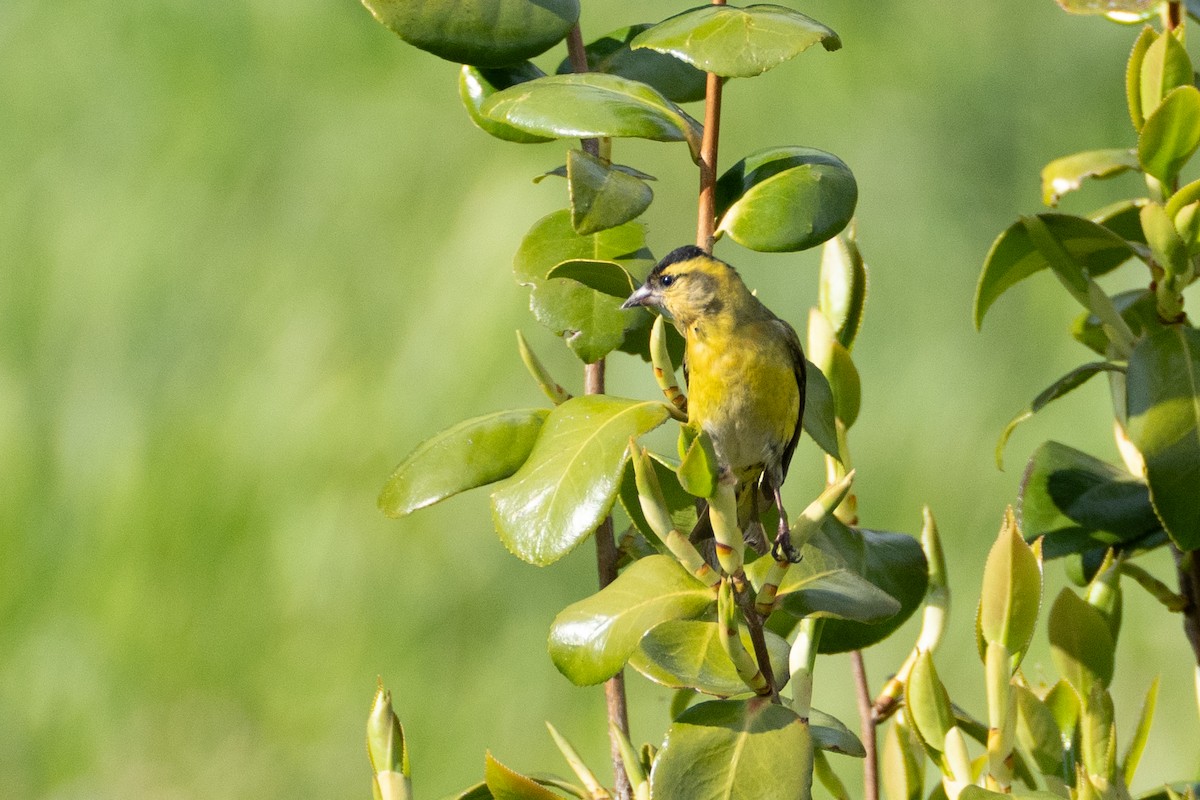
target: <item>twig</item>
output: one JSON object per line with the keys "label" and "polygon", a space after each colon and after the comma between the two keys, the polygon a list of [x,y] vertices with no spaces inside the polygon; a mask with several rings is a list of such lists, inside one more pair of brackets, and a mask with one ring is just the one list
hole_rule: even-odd
{"label": "twig", "polygon": [[863,769],[864,773],[864,800],[878,800],[879,794],[876,728],[872,710],[872,699],[870,693],[862,654],[860,650],[856,650],[851,653],[851,659],[856,689],[857,704],[860,717],[860,729],[862,741],[866,752]]}
{"label": "twig", "polygon": [[1177,566],[1180,588],[1180,596],[1184,602],[1182,608],[1184,632],[1191,646],[1198,666],[1200,666],[1200,559],[1195,551],[1183,553],[1172,543],[1171,548]]}

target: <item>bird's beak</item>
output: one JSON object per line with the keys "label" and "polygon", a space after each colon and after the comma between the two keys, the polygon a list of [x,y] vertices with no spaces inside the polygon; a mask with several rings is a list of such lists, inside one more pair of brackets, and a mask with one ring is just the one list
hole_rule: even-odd
{"label": "bird's beak", "polygon": [[640,306],[654,305],[653,291],[647,284],[640,287],[622,304],[621,309],[629,309]]}

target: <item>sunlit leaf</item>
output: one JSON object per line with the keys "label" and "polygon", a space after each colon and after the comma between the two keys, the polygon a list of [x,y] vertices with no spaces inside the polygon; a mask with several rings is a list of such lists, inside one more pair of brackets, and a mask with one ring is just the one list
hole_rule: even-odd
{"label": "sunlit leaf", "polygon": [[713,496],[717,486],[720,467],[711,437],[703,431],[697,435],[690,425],[681,429],[679,443],[681,459],[677,474],[680,485],[691,494],[697,497],[709,498]]}
{"label": "sunlit leaf", "polygon": [[[612,32],[586,45],[585,50],[589,71],[612,74],[650,85],[672,101],[678,103],[698,101],[704,98],[706,89],[706,77],[704,72],[670,55],[649,49],[632,50],[629,43],[638,35],[653,26],[648,23],[635,25]],[[565,59],[556,70],[560,74],[572,71],[569,59]]]}
{"label": "sunlit leaf", "polygon": [[881,754],[882,767],[881,776],[885,796],[890,800],[923,800],[925,761],[925,754],[919,742],[911,734],[910,728],[898,721],[891,724],[886,732]]}
{"label": "sunlit leaf", "polygon": [[956,723],[947,693],[937,673],[931,654],[927,651],[922,651],[915,662],[905,687],[905,716],[909,724],[926,747],[938,753],[942,752],[946,734]]}
{"label": "sunlit leaf", "polygon": [[827,50],[837,50],[842,44],[832,29],[801,13],[779,5],[761,4],[744,7],[712,5],[695,8],[669,18],[636,37],[631,45],[636,49],[647,48],[672,55],[704,71],[727,77],[751,77],[762,73],[792,58],[819,42]]}
{"label": "sunlit leaf", "polygon": [[[695,497],[685,491],[679,483],[675,468],[663,462],[662,457],[651,453],[650,461],[675,529],[685,534],[689,533],[697,522]],[[632,465],[626,468],[619,495],[622,506],[636,527],[645,535],[652,540],[658,536],[651,528],[642,511]]]}
{"label": "sunlit leaf", "polygon": [[[1134,289],[1114,295],[1110,300],[1134,335],[1139,338],[1147,331],[1161,327],[1157,314],[1156,301],[1153,292],[1146,289]],[[1074,321],[1071,328],[1071,333],[1074,338],[1101,356],[1107,355],[1110,345],[1110,341],[1098,317],[1085,310]]]}
{"label": "sunlit leaf", "polygon": [[363,0],[364,4],[380,22],[411,44],[449,61],[487,67],[501,67],[530,58],[543,52],[562,40],[579,16],[579,0],[421,0]]}
{"label": "sunlit leaf", "polygon": [[472,122],[482,130],[497,138],[518,143],[542,143],[554,140],[550,138],[531,135],[506,124],[486,117],[480,111],[480,106],[492,95],[499,91],[546,74],[528,61],[513,66],[490,69],[464,65],[459,73],[459,87],[460,97]]}
{"label": "sunlit leaf", "polygon": [[486,787],[494,800],[561,800],[561,796],[547,789],[531,778],[516,772],[498,761],[488,752],[485,757],[485,779]]}
{"label": "sunlit leaf", "polygon": [[670,416],[664,403],[629,400],[602,395],[575,397],[552,410],[528,459],[515,474],[497,486],[492,495],[493,519],[502,540],[513,553],[532,564],[545,565],[558,560],[593,532],[612,506],[625,465],[629,440],[657,427]]}
{"label": "sunlit leaf", "polygon": [[1094,684],[1107,687],[1112,678],[1115,645],[1109,625],[1103,614],[1068,588],[1063,588],[1051,609],[1048,624],[1048,629],[1052,658],[1059,672],[1081,697],[1086,697]]}
{"label": "sunlit leaf", "polygon": [[715,606],[715,591],[694,578],[673,557],[652,555],[638,560],[600,592],[571,605],[558,614],[551,627],[549,649],[554,665],[576,685],[590,685],[604,681],[622,669],[647,631],[668,620],[695,619]]}
{"label": "sunlit leaf", "polygon": [[1159,518],[1175,543],[1184,551],[1200,549],[1200,505],[1197,501],[1200,484],[1200,332],[1182,325],[1175,325],[1159,330],[1139,342],[1131,357],[1126,379],[1128,422],[1128,436],[1144,457],[1151,500]]}
{"label": "sunlit leaf", "polygon": [[700,125],[674,104],[648,85],[617,76],[600,73],[586,73],[549,76],[526,82],[493,95],[481,107],[482,114],[532,134],[565,138],[632,137],[664,141],[687,141],[694,154],[699,151]]}
{"label": "sunlit leaf", "polygon": [[1151,45],[1156,41],[1157,35],[1153,28],[1146,26],[1142,30],[1136,40],[1127,63],[1125,76],[1127,104],[1133,126],[1136,131],[1140,131],[1144,124],[1145,118],[1145,113],[1142,106],[1142,92],[1141,88],[1142,70],[1146,55]]}
{"label": "sunlit leaf", "polygon": [[1175,88],[1192,84],[1194,75],[1190,59],[1185,48],[1176,36],[1168,32],[1152,35],[1152,39],[1146,46],[1145,51],[1141,54],[1137,82],[1140,98],[1140,110],[1143,120],[1147,120],[1159,106],[1162,100]]}
{"label": "sunlit leaf", "polygon": [[[656,683],[673,688],[690,688],[706,694],[724,697],[745,693],[747,688],[720,642],[717,622],[697,620],[669,620],[654,627],[643,636],[628,664]],[[785,639],[765,630],[764,635],[774,674],[779,678],[788,676],[788,658],[790,646]],[[741,630],[741,637],[748,652],[755,652],[747,630]]]}
{"label": "sunlit leaf", "polygon": [[669,728],[651,775],[651,796],[658,800],[759,800],[769,797],[809,800],[813,759],[813,744],[808,726],[790,709],[764,698],[747,700],[723,700],[706,702],[689,708]]}
{"label": "sunlit leaf", "polygon": [[1139,164],[1135,150],[1126,148],[1084,151],[1049,162],[1041,171],[1043,202],[1050,206],[1057,206],[1062,197],[1069,192],[1079,189],[1084,179],[1089,178],[1103,179],[1115,176],[1132,169],[1139,169]]}
{"label": "sunlit leaf", "polygon": [[583,236],[619,226],[636,218],[649,207],[653,197],[650,187],[642,180],[615,168],[607,162],[580,150],[572,150],[568,152],[567,173],[573,228]]}
{"label": "sunlit leaf", "polygon": [[1011,509],[1009,507],[1000,532],[990,551],[985,565],[977,625],[981,659],[990,643],[1001,645],[1011,655],[1013,668],[1019,664],[1032,638],[1041,605],[1042,581],[1041,567],[1032,549],[1022,538]]}
{"label": "sunlit leaf", "polygon": [[828,240],[846,227],[853,215],[858,194],[855,178],[845,163],[831,154],[811,148],[788,146],[759,151],[738,162],[719,178],[716,189],[717,199],[718,233],[727,233],[741,245],[761,252],[789,252],[807,249]]}
{"label": "sunlit leaf", "polygon": [[1187,85],[1173,89],[1147,118],[1139,137],[1138,148],[1138,158],[1144,170],[1166,184],[1173,182],[1179,172],[1200,146],[1200,92],[1195,86]]}
{"label": "sunlit leaf", "polygon": [[463,421],[421,443],[394,471],[385,485],[378,502],[380,509],[390,517],[400,517],[466,490],[497,481],[512,475],[525,461],[532,449],[549,409],[521,409],[494,413]]}
{"label": "sunlit leaf", "polygon": [[[1031,237],[1026,225],[1019,220],[998,237],[988,253],[977,287],[974,308],[975,326],[979,328],[987,311],[997,298],[1018,282],[1051,266]],[[1037,215],[1053,237],[1073,260],[1093,278],[1106,273],[1135,255],[1127,242],[1106,228],[1092,221],[1071,215],[1046,213]]]}
{"label": "sunlit leaf", "polygon": [[1151,683],[1141,707],[1138,722],[1133,735],[1127,747],[1126,753],[1122,761],[1122,774],[1126,781],[1130,782],[1134,780],[1139,763],[1149,737],[1151,725],[1156,708],[1160,679],[1156,676]]}
{"label": "sunlit leaf", "polygon": [[1148,19],[1156,13],[1161,0],[1056,0],[1061,7],[1070,13],[1090,15],[1103,15],[1118,22],[1130,24]]}
{"label": "sunlit leaf", "polygon": [[833,327],[838,341],[845,349],[850,350],[861,326],[867,293],[867,268],[853,238],[843,233],[825,242],[822,253],[818,292],[818,307]]}

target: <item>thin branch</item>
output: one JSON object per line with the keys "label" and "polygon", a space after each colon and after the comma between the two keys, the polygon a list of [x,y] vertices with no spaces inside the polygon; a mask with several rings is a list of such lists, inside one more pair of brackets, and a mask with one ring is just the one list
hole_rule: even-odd
{"label": "thin branch", "polygon": [[1180,596],[1183,601],[1182,611],[1184,632],[1193,651],[1198,666],[1200,666],[1200,559],[1197,551],[1183,553],[1172,543],[1171,548],[1176,563],[1180,587]]}
{"label": "thin branch", "polygon": [[872,711],[872,699],[870,693],[862,653],[859,649],[850,653],[856,689],[857,704],[860,717],[860,732],[866,755],[864,761],[864,800],[878,800],[879,796],[877,742],[876,737],[876,725]]}
{"label": "thin branch", "polygon": [[715,225],[715,191],[723,78],[708,72],[707,80],[704,128],[701,144],[699,165],[700,183],[696,245],[711,253],[714,241]]}

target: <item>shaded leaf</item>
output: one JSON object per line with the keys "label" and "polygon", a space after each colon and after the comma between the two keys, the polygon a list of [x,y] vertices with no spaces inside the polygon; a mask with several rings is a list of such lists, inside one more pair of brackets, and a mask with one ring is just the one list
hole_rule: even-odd
{"label": "shaded leaf", "polygon": [[412,45],[452,62],[489,67],[501,67],[530,58],[545,51],[563,39],[580,14],[578,0],[421,0],[363,0],[364,4],[379,21]]}
{"label": "shaded leaf", "polygon": [[562,138],[633,137],[664,141],[687,141],[694,155],[699,149],[700,125],[677,106],[648,85],[601,72],[549,76],[526,82],[493,95],[481,107],[482,114],[532,134]]}
{"label": "shaded leaf", "polygon": [[633,278],[621,265],[614,261],[579,259],[571,259],[553,267],[547,275],[548,279],[561,278],[575,281],[602,294],[623,300],[633,292],[637,285]]}
{"label": "shaded leaf", "polygon": [[525,461],[532,449],[549,411],[545,409],[522,409],[498,412],[463,421],[421,443],[393,472],[386,483],[378,501],[379,508],[389,517],[400,517],[466,490],[497,481],[512,475]]}
{"label": "shaded leaf", "polygon": [[550,271],[559,265],[572,260],[613,261],[620,265],[640,283],[653,264],[653,258],[645,246],[645,227],[640,223],[632,222],[590,235],[580,235],[572,228],[569,209],[553,212],[537,221],[526,235],[514,257],[513,268],[518,282],[525,285],[533,285],[549,276]]}
{"label": "shaded leaf", "polygon": [[[691,102],[704,99],[706,90],[706,77],[704,72],[672,56],[649,49],[632,50],[629,45],[636,36],[653,26],[646,23],[630,26],[610,33],[586,45],[585,50],[589,71],[612,74],[650,85],[674,103]],[[572,72],[569,59],[564,59],[556,70],[559,74]]]}
{"label": "shaded leaf", "polygon": [[839,49],[842,44],[834,31],[816,20],[784,6],[761,4],[741,8],[723,5],[694,8],[671,17],[637,36],[631,44],[634,49],[647,48],[671,55],[704,71],[727,77],[754,77],[788,60],[819,42],[829,51]]}
{"label": "shaded leaf", "polygon": [[495,800],[561,800],[561,796],[543,787],[534,779],[516,772],[498,761],[488,752],[485,757],[485,781],[487,789]]}
{"label": "shaded leaf", "polygon": [[601,395],[572,398],[552,410],[528,459],[515,474],[497,486],[492,495],[493,520],[501,539],[511,552],[532,564],[547,565],[559,559],[595,530],[612,506],[628,454],[629,438],[640,436],[664,422],[670,416],[664,403],[629,400]]}
{"label": "shaded leaf", "polygon": [[[1147,289],[1134,289],[1114,295],[1111,299],[1114,306],[1134,335],[1140,338],[1147,330],[1160,328],[1162,324],[1158,321],[1155,295]],[[1071,333],[1074,338],[1102,356],[1107,354],[1110,341],[1098,317],[1090,312],[1085,311],[1076,318],[1072,325]]]}
{"label": "shaded leaf", "polygon": [[636,218],[651,204],[653,194],[649,186],[638,178],[616,169],[610,164],[581,150],[572,150],[568,152],[567,173],[573,228],[582,236],[619,226]]}
{"label": "shaded leaf", "polygon": [[[643,636],[629,660],[629,665],[657,683],[672,688],[690,688],[706,694],[724,697],[745,693],[748,689],[720,642],[717,622],[696,620],[669,620],[653,627]],[[765,638],[774,674],[782,677],[788,675],[788,658],[790,646],[786,640],[766,630]],[[743,629],[740,636],[747,651],[754,652],[748,631]]]}
{"label": "shaded leaf", "polygon": [[558,614],[550,628],[549,649],[554,665],[576,685],[589,685],[602,682],[618,672],[634,652],[645,633],[666,620],[693,619],[709,611],[715,604],[715,591],[693,577],[670,556],[652,555],[638,560],[599,593],[571,605]]}
{"label": "shaded leaf", "polygon": [[[975,326],[979,328],[987,311],[997,298],[1018,282],[1051,266],[1034,242],[1024,222],[1019,220],[998,237],[988,253],[977,287],[974,308]],[[1053,237],[1073,260],[1093,278],[1105,274],[1135,255],[1127,242],[1106,228],[1092,221],[1071,215],[1046,213],[1037,215]]]}
{"label": "shaded leaf", "polygon": [[956,723],[947,693],[937,673],[931,654],[927,651],[922,651],[914,663],[905,686],[905,717],[912,729],[927,748],[937,753],[942,752],[946,735]]}
{"label": "shaded leaf", "polygon": [[1200,444],[1200,332],[1181,325],[1164,328],[1151,334],[1138,343],[1131,357],[1126,382],[1129,438],[1144,456],[1151,500],[1159,518],[1175,543],[1184,551],[1200,548]]}
{"label": "shaded leaf", "polygon": [[1011,656],[1014,669],[1019,664],[1032,638],[1040,609],[1042,586],[1041,566],[1035,553],[1022,538],[1011,508],[1007,510],[1001,530],[989,553],[985,566],[977,624],[980,655],[983,659],[989,643],[1001,644]]}
{"label": "shaded leaf", "polygon": [[1063,588],[1051,609],[1048,624],[1048,629],[1052,658],[1059,672],[1081,697],[1087,697],[1093,686],[1107,687],[1113,675],[1115,643],[1107,621],[1103,614],[1068,588]]}
{"label": "shaded leaf", "polygon": [[857,185],[851,170],[836,156],[813,148],[787,146],[761,150],[741,160],[722,175],[716,185],[716,207],[719,233],[727,233],[741,245],[761,252],[789,252],[807,249],[828,240],[846,227],[853,215],[858,195]]}
{"label": "shaded leaf", "polygon": [[1139,169],[1139,164],[1135,150],[1125,148],[1115,148],[1082,152],[1056,159],[1045,166],[1041,173],[1043,201],[1047,206],[1057,206],[1062,197],[1069,192],[1079,189],[1084,179],[1089,178],[1103,179],[1115,176],[1132,169]]}
{"label": "shaded leaf", "polygon": [[[695,498],[683,489],[678,480],[676,469],[663,461],[661,456],[651,453],[649,460],[653,468],[675,530],[687,534],[693,529],[697,521]],[[619,495],[622,506],[636,527],[651,541],[655,541],[657,536],[646,519],[640,504],[633,468],[630,464],[626,470],[622,482]]]}
{"label": "shaded leaf", "polygon": [[1166,185],[1173,182],[1181,169],[1200,146],[1200,92],[1195,86],[1187,85],[1172,90],[1148,118],[1140,134],[1138,144],[1138,157],[1144,171],[1157,178]]}
{"label": "shaded leaf", "polygon": [[1044,774],[1056,774],[1062,767],[1064,757],[1063,750],[1063,737],[1053,713],[1030,689],[1018,683],[1014,683],[1011,688],[1016,697],[1017,718],[1016,729],[1017,740],[1032,757],[1039,771]]}
{"label": "shaded leaf", "polygon": [[816,308],[810,310],[807,334],[807,355],[829,380],[835,403],[835,413],[847,429],[853,425],[858,416],[861,400],[861,380],[849,352],[839,341],[827,317]]}
{"label": "shaded leaf", "polygon": [[829,714],[814,708],[809,709],[809,725],[815,749],[847,755],[857,758],[863,758],[866,754],[864,746],[858,737],[841,721]]}
{"label": "shaded leaf", "polygon": [[658,800],[760,800],[767,797],[809,800],[813,762],[813,745],[809,729],[794,711],[763,698],[747,700],[724,700],[702,703],[687,709],[669,728],[651,775],[651,796]]}
{"label": "shaded leaf", "polygon": [[1144,244],[1145,242],[1140,222],[1140,208],[1146,202],[1144,198],[1131,200],[1119,201],[1096,211],[1088,216],[1090,220],[1106,228],[1128,242]]}
{"label": "shaded leaf", "polygon": [[696,497],[709,498],[713,496],[717,487],[720,467],[711,437],[701,430],[698,435],[691,425],[681,427],[679,442],[681,461],[677,473],[680,485],[688,492]]}
{"label": "shaded leaf", "polygon": [[823,451],[835,458],[840,458],[835,419],[836,415],[836,406],[832,390],[827,379],[820,369],[809,360],[806,365],[806,383],[805,404],[802,421],[802,429]]}
{"label": "shaded leaf", "polygon": [[1151,725],[1156,707],[1160,680],[1156,675],[1148,690],[1140,710],[1138,722],[1122,762],[1121,772],[1126,782],[1132,783],[1149,736]]}
{"label": "shaded leaf", "polygon": [[896,720],[888,729],[885,735],[881,756],[882,763],[881,778],[887,800],[922,800],[923,796],[925,763],[925,755],[918,740],[912,736],[909,727]]}
{"label": "shaded leaf", "polygon": [[865,579],[845,567],[792,576],[793,572],[808,572],[793,567],[777,593],[784,610],[796,617],[806,617],[849,620],[869,624],[885,621],[900,612],[900,602]]}
{"label": "shaded leaf", "polygon": [[499,91],[545,74],[538,67],[527,61],[511,66],[490,69],[464,65],[459,74],[459,89],[460,97],[471,121],[482,130],[496,138],[517,143],[542,143],[554,140],[550,138],[532,135],[501,122],[490,119],[480,112],[481,105],[492,95]]}

